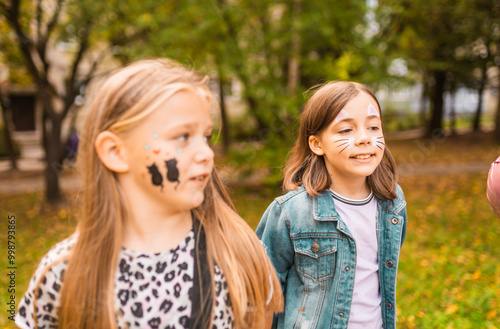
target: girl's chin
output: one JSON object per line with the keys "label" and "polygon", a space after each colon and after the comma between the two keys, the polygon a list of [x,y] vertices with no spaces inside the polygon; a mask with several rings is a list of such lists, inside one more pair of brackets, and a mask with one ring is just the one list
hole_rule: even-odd
{"label": "girl's chin", "polygon": [[197,192],[196,195],[193,195],[193,198],[190,203],[193,209],[194,208],[200,207],[204,200],[204,194],[202,193],[199,194],[199,196]]}

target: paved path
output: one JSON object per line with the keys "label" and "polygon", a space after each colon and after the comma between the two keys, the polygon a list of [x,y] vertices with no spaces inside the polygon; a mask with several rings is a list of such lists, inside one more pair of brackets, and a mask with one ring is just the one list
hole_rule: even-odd
{"label": "paved path", "polygon": [[[9,193],[13,194],[28,191],[38,191],[43,190],[45,186],[44,175],[45,167],[44,156],[44,152],[41,145],[40,138],[36,133],[26,133],[16,137],[16,141],[21,145],[21,153],[17,163],[19,171],[12,171],[9,159],[5,158],[0,159],[0,193]],[[81,188],[81,182],[74,168],[67,168],[62,173],[60,181],[60,186],[62,191],[77,190]]]}
{"label": "paved path", "polygon": [[[44,171],[40,170],[32,171],[23,171],[19,172],[5,171],[0,174],[0,193],[15,194],[23,192],[44,190],[45,186],[44,175]],[[62,192],[67,191],[78,190],[82,188],[81,180],[76,173],[64,173],[60,178],[60,187]]]}

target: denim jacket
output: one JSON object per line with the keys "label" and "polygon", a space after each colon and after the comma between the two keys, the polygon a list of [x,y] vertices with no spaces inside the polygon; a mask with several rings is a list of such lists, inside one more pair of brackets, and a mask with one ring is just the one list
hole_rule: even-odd
{"label": "denim jacket", "polygon": [[[265,212],[256,231],[263,244],[275,268],[285,296],[285,311],[275,316],[273,328],[286,329],[334,329],[347,328],[353,291],[356,263],[356,243],[347,227],[335,209],[332,194],[325,190],[318,196],[310,197],[303,186],[275,199]],[[384,329],[394,329],[396,320],[396,279],[400,249],[406,234],[406,204],[402,190],[397,185],[397,200],[381,200],[377,198],[378,205],[377,214],[377,232],[382,319]]]}

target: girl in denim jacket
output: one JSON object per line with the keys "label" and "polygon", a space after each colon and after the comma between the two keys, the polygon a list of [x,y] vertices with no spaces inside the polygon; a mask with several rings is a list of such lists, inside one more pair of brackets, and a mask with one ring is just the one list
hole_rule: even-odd
{"label": "girl in denim jacket", "polygon": [[299,135],[285,169],[284,186],[288,193],[274,200],[264,214],[256,232],[263,243],[276,270],[285,296],[285,311],[275,316],[273,327],[282,329],[369,328],[395,328],[396,316],[396,277],[400,249],[406,234],[406,205],[403,193],[397,183],[397,174],[395,162],[385,143],[382,127],[380,104],[371,90],[362,84],[351,82],[330,82],[320,87],[307,103],[301,117]]}

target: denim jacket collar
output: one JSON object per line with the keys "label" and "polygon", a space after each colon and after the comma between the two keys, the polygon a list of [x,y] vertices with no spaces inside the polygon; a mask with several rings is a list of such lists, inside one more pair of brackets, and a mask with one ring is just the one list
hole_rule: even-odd
{"label": "denim jacket collar", "polygon": [[[335,208],[333,199],[330,194],[329,190],[325,190],[321,192],[321,194],[313,197],[314,219],[318,221],[336,221],[339,219],[339,215]],[[388,211],[394,213],[396,216],[406,205],[405,200],[398,194],[397,199],[391,200],[384,200],[376,198],[379,205],[384,208]],[[302,185],[298,189],[305,189]]]}

